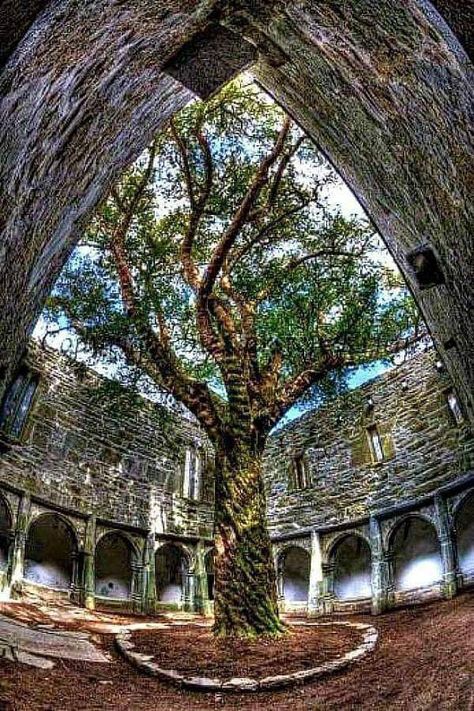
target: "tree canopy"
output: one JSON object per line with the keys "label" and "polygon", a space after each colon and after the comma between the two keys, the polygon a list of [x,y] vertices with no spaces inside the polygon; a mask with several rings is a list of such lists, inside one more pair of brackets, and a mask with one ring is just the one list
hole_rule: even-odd
{"label": "tree canopy", "polygon": [[382,358],[400,347],[418,325],[417,311],[402,279],[381,260],[383,245],[368,221],[347,217],[327,202],[327,189],[337,178],[312,142],[253,84],[238,79],[208,103],[194,102],[180,112],[114,187],[86,231],[80,247],[63,272],[48,303],[48,319],[65,320],[97,358],[115,361],[123,356],[129,373],[146,373],[156,385],[170,392],[203,422],[202,404],[206,401],[205,427],[210,418],[225,419],[235,397],[229,368],[231,356],[237,360],[249,397],[248,407],[268,431],[301,397],[314,398],[344,382],[349,368]]}

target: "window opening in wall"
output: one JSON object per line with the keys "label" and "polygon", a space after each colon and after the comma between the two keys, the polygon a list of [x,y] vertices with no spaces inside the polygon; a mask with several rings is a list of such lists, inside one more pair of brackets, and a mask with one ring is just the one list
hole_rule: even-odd
{"label": "window opening in wall", "polygon": [[378,429],[376,425],[374,425],[366,429],[368,436],[370,445],[371,453],[373,461],[377,463],[383,461],[384,457],[382,443]]}
{"label": "window opening in wall", "polygon": [[183,487],[183,497],[196,500],[200,498],[201,482],[201,475],[202,463],[200,453],[194,448],[187,448],[185,455],[185,461]]}
{"label": "window opening in wall", "polygon": [[446,392],[446,398],[449,409],[454,420],[457,425],[461,424],[464,420],[464,416],[458,399],[456,394],[453,389]]}
{"label": "window opening in wall", "polygon": [[16,437],[20,437],[26,422],[38,384],[38,376],[27,369],[22,369],[14,381],[7,393],[3,401],[0,411],[0,428],[6,433]]}
{"label": "window opening in wall", "polygon": [[310,481],[308,467],[304,455],[300,455],[293,458],[292,469],[293,479],[292,483],[293,485],[293,489],[302,489],[310,487]]}

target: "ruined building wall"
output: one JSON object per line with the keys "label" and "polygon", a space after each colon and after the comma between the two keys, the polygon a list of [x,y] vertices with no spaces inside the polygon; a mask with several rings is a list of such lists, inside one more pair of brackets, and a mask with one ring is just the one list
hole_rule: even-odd
{"label": "ruined building wall", "polygon": [[[370,515],[432,494],[441,487],[460,478],[474,467],[474,439],[466,420],[457,424],[447,404],[447,394],[452,390],[446,371],[436,369],[437,358],[434,350],[419,355],[361,387],[280,429],[270,440],[267,447],[265,469],[268,493],[269,520],[273,537],[314,527],[321,528],[366,518]],[[369,444],[369,429],[377,427],[383,450],[383,460],[375,463]],[[302,457],[308,484],[304,489],[295,487],[293,468],[296,459]]]}
{"label": "ruined building wall", "polygon": [[[152,611],[164,603],[206,612],[209,608],[209,561],[212,557],[213,499],[212,449],[195,423],[176,412],[163,417],[163,409],[144,399],[125,409],[102,395],[103,378],[64,357],[31,343],[27,360],[28,372],[36,374],[39,385],[20,436],[0,433],[0,595],[22,594],[32,582],[59,588],[87,607],[118,605]],[[463,586],[474,584],[472,521],[474,506],[474,439],[462,411],[448,407],[448,396],[456,397],[449,379],[433,351],[422,353],[376,379],[277,430],[268,441],[265,462],[269,525],[274,547],[281,608],[304,609],[316,614],[349,609],[381,611],[388,607],[441,595],[452,596]],[[194,499],[186,495],[185,465],[199,451],[202,477]],[[44,541],[58,542],[48,554]],[[379,452],[370,438],[376,433]]]}
{"label": "ruined building wall", "polygon": [[[212,537],[212,480],[208,477],[213,455],[201,432],[193,422],[177,415],[163,414],[164,410],[144,399],[139,406],[131,406],[124,412],[101,395],[102,378],[54,352],[31,344],[27,361],[29,369],[39,375],[39,383],[21,440],[6,440],[0,460],[0,483],[13,485],[54,505],[71,509],[81,514],[94,514],[98,518],[155,532]],[[202,450],[204,465],[202,494],[198,502],[182,496],[185,452],[188,447]]]}

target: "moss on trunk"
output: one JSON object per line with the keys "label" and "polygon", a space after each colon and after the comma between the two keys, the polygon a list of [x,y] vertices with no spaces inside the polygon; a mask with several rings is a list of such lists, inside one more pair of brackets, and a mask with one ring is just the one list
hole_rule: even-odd
{"label": "moss on trunk", "polygon": [[216,457],[216,547],[215,618],[214,631],[217,636],[234,636],[252,638],[263,636],[279,636],[286,629],[279,618],[277,601],[276,578],[269,535],[266,523],[266,500],[262,474],[262,458],[260,453],[255,454],[240,447],[234,447],[229,451],[220,451]]}

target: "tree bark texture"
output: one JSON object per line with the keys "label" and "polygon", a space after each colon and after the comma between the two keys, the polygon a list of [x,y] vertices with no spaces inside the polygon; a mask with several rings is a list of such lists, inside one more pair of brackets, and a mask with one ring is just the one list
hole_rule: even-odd
{"label": "tree bark texture", "polygon": [[266,519],[266,499],[262,474],[261,453],[256,453],[242,445],[219,449],[216,456],[215,515],[215,548],[214,631],[217,636],[235,636],[253,638],[259,636],[277,636],[285,630],[278,616],[276,577]]}

